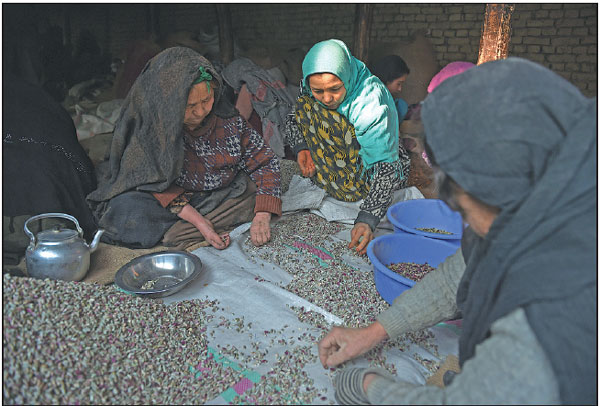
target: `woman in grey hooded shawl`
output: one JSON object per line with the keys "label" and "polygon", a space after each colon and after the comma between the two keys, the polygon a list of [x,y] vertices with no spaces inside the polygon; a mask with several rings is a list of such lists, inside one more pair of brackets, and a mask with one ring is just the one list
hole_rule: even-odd
{"label": "woman in grey hooded shawl", "polygon": [[[444,388],[399,382],[378,369],[345,368],[336,377],[336,395],[341,403],[402,404],[558,404],[597,404],[597,140],[596,99],[585,98],[571,83],[540,65],[518,57],[483,64],[445,81],[425,99],[422,112],[427,144],[432,162],[445,177],[440,186],[440,197],[462,212],[470,226],[464,234],[461,249],[409,290],[398,297],[390,308],[378,316],[378,321],[365,329],[336,329],[319,344],[323,364],[331,367],[364,351],[358,342],[376,343],[385,338],[428,327],[457,314],[463,317],[463,329],[459,342],[460,373],[446,377]],[[377,322],[384,332],[372,340]]]}
{"label": "woman in grey hooded shawl", "polygon": [[219,232],[206,216],[218,211],[224,227],[253,220],[250,232],[253,244],[261,245],[270,239],[269,221],[272,215],[281,215],[280,167],[277,158],[263,140],[222,96],[224,87],[221,77],[207,59],[189,48],[173,47],[163,51],[149,61],[136,80],[126,98],[115,128],[111,147],[108,176],[99,182],[99,188],[87,196],[100,226],[106,230],[102,241],[137,248],[152,247],[159,243],[184,248],[185,243],[207,240],[215,248],[223,249],[229,245],[228,235]]}

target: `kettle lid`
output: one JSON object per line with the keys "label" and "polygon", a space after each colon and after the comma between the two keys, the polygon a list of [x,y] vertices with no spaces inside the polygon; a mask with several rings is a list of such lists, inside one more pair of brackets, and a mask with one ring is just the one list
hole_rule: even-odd
{"label": "kettle lid", "polygon": [[59,242],[67,240],[79,235],[78,234],[78,231],[66,228],[62,229],[55,228],[48,230],[42,231],[37,234],[37,238],[39,242]]}

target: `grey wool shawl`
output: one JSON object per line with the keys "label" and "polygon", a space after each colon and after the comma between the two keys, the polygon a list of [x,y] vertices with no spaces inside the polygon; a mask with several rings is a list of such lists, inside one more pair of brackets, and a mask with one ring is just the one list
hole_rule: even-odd
{"label": "grey wool shawl", "polygon": [[93,207],[127,191],[163,192],[179,177],[183,164],[184,151],[183,136],[183,122],[189,93],[193,82],[199,74],[199,67],[204,67],[219,84],[212,113],[223,118],[232,117],[238,113],[222,94],[224,88],[222,78],[207,59],[191,49],[183,47],[173,47],[164,50],[148,62],[134,83],[125,100],[115,127],[110,154],[109,164],[110,176],[108,180],[101,183],[98,188],[86,197]]}
{"label": "grey wool shawl", "polygon": [[[286,116],[290,113],[295,102],[295,97],[291,90],[285,84],[285,78],[278,78],[270,71],[266,71],[247,58],[238,58],[223,69],[222,74],[224,79],[235,91],[239,92],[243,84],[247,85],[249,92],[255,96],[252,101],[252,105],[260,117],[263,124],[263,134],[267,135],[271,131],[269,135],[269,145],[279,157],[285,157],[283,129],[285,125]],[[265,92],[259,95],[259,91]]]}
{"label": "grey wool shawl", "polygon": [[464,250],[467,267],[457,293],[457,304],[463,315],[463,331],[459,343],[460,365],[475,355],[475,347],[489,336],[491,323],[519,307],[524,309],[529,323],[550,360],[558,383],[562,402],[568,404],[597,403],[597,155],[596,99],[586,98],[570,83],[544,67],[524,59],[510,58],[501,61],[488,62],[445,81],[426,98],[423,107],[423,118],[427,142],[439,167],[471,195],[488,204],[499,208],[500,212],[485,238],[476,237]]}

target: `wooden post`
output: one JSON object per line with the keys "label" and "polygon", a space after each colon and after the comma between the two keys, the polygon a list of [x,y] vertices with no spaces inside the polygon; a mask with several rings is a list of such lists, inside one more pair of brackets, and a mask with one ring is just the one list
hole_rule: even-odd
{"label": "wooden post", "polygon": [[514,9],[514,4],[487,4],[485,14],[480,43],[477,65],[490,61],[504,59],[508,56],[508,49],[510,41],[511,27],[511,16]]}
{"label": "wooden post", "polygon": [[146,4],[146,31],[149,36],[155,40],[159,38],[160,34],[159,21],[159,13],[158,4]]}
{"label": "wooden post", "polygon": [[233,61],[234,55],[234,44],[230,10],[228,4],[216,4],[216,8],[219,28],[219,43],[221,62],[226,65]]}
{"label": "wooden post", "polygon": [[111,22],[110,15],[110,5],[104,5],[104,38],[103,51],[103,55],[108,56],[112,55],[110,47],[111,45],[111,27],[110,20]]}
{"label": "wooden post", "polygon": [[65,47],[69,56],[72,56],[72,46],[71,29],[70,10],[71,4],[66,4],[68,5],[63,5],[63,44]]}
{"label": "wooden post", "polygon": [[151,16],[152,32],[155,38],[159,38],[161,34],[160,25],[159,23],[160,19],[160,4],[153,4],[151,7]]}
{"label": "wooden post", "polygon": [[354,39],[353,55],[358,59],[364,62],[367,62],[368,56],[368,50],[371,24],[373,12],[373,4],[357,4],[355,14]]}

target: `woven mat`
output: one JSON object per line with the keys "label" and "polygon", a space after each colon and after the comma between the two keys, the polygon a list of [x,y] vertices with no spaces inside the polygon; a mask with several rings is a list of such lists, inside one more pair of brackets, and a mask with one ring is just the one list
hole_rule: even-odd
{"label": "woven mat", "polygon": [[[81,282],[93,283],[105,285],[113,283],[117,272],[121,267],[137,257],[150,253],[169,250],[173,250],[173,248],[160,245],[152,248],[144,249],[131,249],[124,247],[107,244],[100,242],[97,249],[90,256],[90,266],[88,272],[85,277]],[[28,275],[24,256],[18,265],[7,267],[2,271],[19,271],[23,275]],[[189,247],[185,251],[190,252],[200,247],[209,246],[204,240]]]}
{"label": "woven mat", "polygon": [[[104,284],[102,285],[113,283],[117,272],[121,267],[133,259],[146,254],[168,250],[171,248],[160,245],[152,248],[144,249],[131,249],[124,247],[106,244],[101,242],[98,246],[97,250],[92,253],[90,259],[90,268],[86,276],[81,282]],[[189,247],[184,251],[190,252],[202,246],[208,246],[205,241]]]}
{"label": "woven mat", "polygon": [[440,367],[427,381],[427,385],[434,385],[444,389],[445,386],[443,380],[443,376],[448,370],[458,373],[460,372],[459,360],[456,356],[451,354],[452,355],[448,355],[444,362]]}

